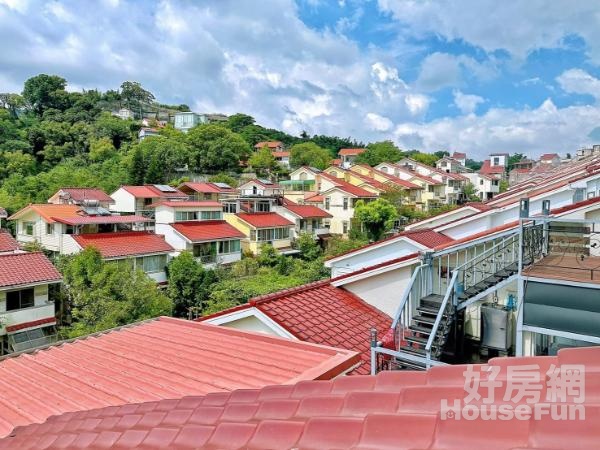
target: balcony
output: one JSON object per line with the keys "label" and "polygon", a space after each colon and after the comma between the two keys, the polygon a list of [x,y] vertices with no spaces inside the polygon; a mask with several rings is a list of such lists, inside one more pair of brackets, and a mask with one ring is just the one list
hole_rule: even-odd
{"label": "balcony", "polygon": [[155,219],[155,210],[153,209],[140,209],[135,211],[135,215],[142,216],[146,218],[153,219]]}
{"label": "balcony", "polygon": [[19,309],[0,313],[0,318],[4,318],[3,322],[4,326],[12,326],[47,318],[53,318],[55,315],[55,306],[53,302],[46,302],[46,303],[28,308]]}

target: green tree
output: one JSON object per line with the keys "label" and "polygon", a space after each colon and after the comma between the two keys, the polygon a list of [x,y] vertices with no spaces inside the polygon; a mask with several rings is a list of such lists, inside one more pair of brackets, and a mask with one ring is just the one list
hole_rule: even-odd
{"label": "green tree", "polygon": [[463,188],[463,192],[466,197],[469,201],[480,201],[480,199],[478,195],[477,196],[477,191],[475,187],[472,183],[468,182]]}
{"label": "green tree", "polygon": [[302,258],[309,261],[313,261],[320,257],[323,253],[321,248],[316,241],[313,235],[309,233],[301,233],[298,237],[295,242],[296,247],[300,252]]}
{"label": "green tree", "polygon": [[17,118],[17,112],[20,107],[24,106],[25,102],[22,96],[12,93],[0,93],[0,107],[7,109],[10,113],[12,118]]}
{"label": "green tree", "polygon": [[369,242],[367,240],[363,240],[345,239],[340,236],[332,236],[328,241],[325,253],[325,258],[331,258],[336,256],[361,247],[367,244]]}
{"label": "green tree", "polygon": [[234,188],[238,186],[238,184],[239,184],[237,179],[225,173],[219,173],[208,178],[210,182],[221,183],[225,183]]}
{"label": "green tree", "polygon": [[103,262],[99,252],[93,248],[88,248],[75,256],[63,258],[58,264],[64,278],[66,296],[72,319],[72,326],[62,332],[68,337],[74,337],[108,329],[163,315],[170,315],[172,310],[172,302],[157,288],[156,283],[140,270],[134,270],[130,260],[116,262]]}
{"label": "green tree", "polygon": [[356,203],[354,217],[363,224],[371,241],[376,241],[380,239],[386,231],[392,228],[394,220],[398,219],[398,213],[395,207],[385,199],[380,198],[375,201],[367,202],[360,200]]}
{"label": "green tree", "polygon": [[140,118],[143,114],[143,105],[152,103],[155,98],[151,92],[144,89],[139,82],[126,81],[121,84],[121,96],[127,103],[130,109],[137,109]]}
{"label": "green tree", "polygon": [[143,149],[138,146],[134,149],[129,167],[129,182],[133,185],[143,185],[145,180],[146,168]]}
{"label": "green tree", "polygon": [[96,120],[93,127],[96,138],[107,138],[111,140],[113,145],[116,149],[120,149],[123,142],[128,142],[132,140],[133,134],[128,122],[113,116],[110,113],[106,112],[100,115]]}
{"label": "green tree", "polygon": [[143,158],[148,164],[147,170],[145,174],[145,182],[153,184],[166,182],[171,180],[176,174],[176,169],[183,167],[190,163],[191,153],[189,145],[184,141],[174,138],[162,136],[151,136],[146,138],[140,143],[135,145],[136,150],[141,149],[143,154]]}
{"label": "green tree", "polygon": [[508,168],[511,168],[517,163],[526,158],[525,157],[524,155],[520,153],[514,153],[516,154],[509,155],[507,163]]}
{"label": "green tree", "polygon": [[16,174],[23,177],[35,173],[36,165],[35,158],[29,154],[25,154],[19,151],[14,152],[0,152],[0,179],[7,177],[12,174]]}
{"label": "green tree", "polygon": [[90,149],[89,156],[90,160],[95,161],[103,161],[111,158],[115,156],[117,152],[111,140],[107,138],[102,138],[93,140],[90,144]]}
{"label": "green tree", "polygon": [[214,172],[232,170],[239,170],[239,162],[247,159],[251,151],[249,144],[237,134],[225,127],[219,125],[209,124],[205,124],[193,128],[187,135],[187,141],[190,147],[194,169],[203,172]]}
{"label": "green tree", "polygon": [[427,165],[432,166],[434,167],[436,162],[439,158],[434,154],[424,153],[419,152],[412,154],[410,157],[416,161]]}
{"label": "green tree", "polygon": [[46,110],[51,108],[62,109],[64,106],[64,99],[67,94],[65,88],[67,83],[65,79],[61,77],[53,75],[40,74],[25,81],[22,95],[24,100],[34,112],[36,114],[41,117]]}
{"label": "green tree", "polygon": [[323,169],[327,168],[331,162],[331,154],[325,149],[312,142],[301,143],[293,145],[290,150],[290,163],[292,167],[308,166]]}
{"label": "green tree", "polygon": [[393,142],[388,140],[389,141],[385,141],[372,143],[367,145],[366,151],[359,155],[356,160],[357,163],[364,163],[371,166],[375,166],[383,162],[396,162],[400,160],[403,155],[401,151]]}
{"label": "green tree", "polygon": [[174,305],[174,315],[180,317],[187,317],[191,307],[195,307],[201,310],[203,306],[203,302],[206,292],[204,285],[205,271],[200,263],[198,263],[190,252],[185,251],[170,261],[168,267],[168,293]]}
{"label": "green tree", "polygon": [[228,121],[227,119],[226,125],[229,129],[236,133],[240,133],[244,128],[251,126],[255,124],[255,119],[251,116],[246,114],[238,113],[233,115],[229,116]]}
{"label": "green tree", "polygon": [[271,151],[267,148],[262,148],[250,156],[248,163],[252,168],[256,170],[258,174],[262,176],[264,175],[269,176],[273,170],[277,168],[277,162]]}

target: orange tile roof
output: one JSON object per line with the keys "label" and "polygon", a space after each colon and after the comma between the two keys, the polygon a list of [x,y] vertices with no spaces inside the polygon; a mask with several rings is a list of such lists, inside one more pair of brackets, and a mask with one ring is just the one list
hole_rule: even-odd
{"label": "orange tile roof", "polygon": [[165,240],[163,236],[148,232],[142,231],[137,232],[131,231],[125,232],[99,233],[76,235],[72,236],[75,240],[82,248],[93,247],[99,251],[103,258],[112,258],[143,255],[148,254],[168,253],[174,250]]}
{"label": "orange tile roof", "polygon": [[363,148],[345,148],[339,150],[338,155],[343,156],[353,156],[358,155],[365,152],[367,150]]}
{"label": "orange tile roof", "polygon": [[256,228],[285,227],[292,226],[295,224],[282,216],[276,213],[272,212],[266,212],[264,213],[239,213],[235,215],[245,222]]}
{"label": "orange tile roof", "polygon": [[[600,347],[584,347],[575,349],[561,349],[556,356],[492,358],[487,364],[438,366],[422,372],[408,371],[383,371],[376,375],[339,377],[333,380],[310,381],[238,391],[131,404],[120,408],[104,408],[48,418],[45,424],[18,428],[7,438],[0,441],[0,449],[29,448],[143,448],[280,449],[451,449],[458,450],[491,449],[596,449],[600,440],[600,362]],[[567,393],[562,405],[545,399],[545,393],[557,392],[556,383],[546,372],[555,367],[559,377],[573,366],[582,367],[585,374],[585,395],[579,404],[578,388]],[[542,393],[542,399],[533,405],[529,393],[522,397],[520,388],[506,378],[511,369],[533,377],[534,391]],[[443,404],[469,406],[466,417],[442,414]],[[470,370],[475,376],[474,388],[466,389],[465,371]],[[557,418],[561,411],[566,415],[575,410],[572,418]],[[543,402],[547,407],[538,409]]]}
{"label": "orange tile roof", "polygon": [[[229,396],[231,390],[256,388],[271,385],[296,383],[303,380],[330,379],[359,363],[359,356],[355,352],[221,327],[180,319],[162,317],[120,328],[104,333],[61,343],[35,351],[0,360],[0,375],[22,386],[9,402],[4,402],[0,423],[0,436],[5,436],[16,426],[23,426],[46,421],[49,417],[66,413],[71,417],[96,408],[111,407],[113,411],[126,410],[128,404],[146,402],[147,407],[162,399],[173,405],[186,396]],[[197,412],[199,420],[211,420],[211,408]]]}
{"label": "orange tile roof", "polygon": [[9,220],[17,219],[28,212],[33,211],[42,217],[46,222],[51,223],[61,219],[68,219],[80,217],[81,206],[66,204],[31,204],[18,211],[9,218]]}

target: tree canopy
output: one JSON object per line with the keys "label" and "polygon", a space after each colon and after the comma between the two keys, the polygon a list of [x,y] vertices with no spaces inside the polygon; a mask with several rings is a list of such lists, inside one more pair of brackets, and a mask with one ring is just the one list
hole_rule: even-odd
{"label": "tree canopy", "polygon": [[244,139],[224,126],[209,124],[203,124],[191,129],[187,135],[187,141],[190,146],[191,154],[191,160],[195,169],[201,172],[213,173],[225,170],[239,170],[239,162],[247,159],[251,152],[251,147]]}
{"label": "tree canopy", "polygon": [[375,166],[383,162],[398,162],[403,156],[402,151],[390,140],[378,142],[368,144],[365,151],[357,156],[356,161],[358,163],[365,163],[371,166]]}
{"label": "tree canopy", "polygon": [[302,143],[293,145],[290,150],[290,165],[295,168],[302,166],[308,166],[323,169],[327,168],[330,164],[332,159],[330,152],[323,148],[312,142]]}
{"label": "tree canopy", "polygon": [[365,228],[370,240],[375,241],[380,239],[386,231],[392,228],[394,220],[398,219],[398,213],[395,207],[389,202],[383,198],[379,198],[370,202],[358,201],[355,206],[355,212],[354,216]]}

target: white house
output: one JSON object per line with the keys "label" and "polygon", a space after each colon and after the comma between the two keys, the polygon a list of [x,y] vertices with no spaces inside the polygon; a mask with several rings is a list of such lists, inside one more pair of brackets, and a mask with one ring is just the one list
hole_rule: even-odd
{"label": "white house", "polygon": [[55,204],[64,204],[77,205],[89,208],[101,208],[108,209],[114,201],[110,196],[100,189],[96,188],[63,187],[48,199],[48,203]]}
{"label": "white house", "polygon": [[154,185],[132,186],[125,185],[120,187],[110,195],[114,202],[110,207],[111,211],[118,212],[122,214],[134,214],[150,218],[154,218],[154,209],[150,205],[160,200],[188,200],[188,195],[168,185]]}
{"label": "white house", "polygon": [[111,114],[114,116],[118,117],[123,120],[127,120],[134,119],[134,112],[127,108],[122,108],[117,111],[117,112]]}
{"label": "white house", "polygon": [[281,206],[276,206],[273,210],[285,218],[295,223],[292,234],[292,239],[296,239],[300,234],[305,233],[312,234],[315,238],[329,233],[329,221],[332,217],[332,215],[319,207],[311,205],[300,205],[286,199]]}
{"label": "white house", "polygon": [[241,259],[241,239],[247,237],[223,219],[223,207],[221,203],[214,201],[163,201],[155,204],[156,218],[155,230],[159,234],[164,235],[165,239],[177,253],[184,251],[191,251],[200,262],[207,266],[218,264],[229,264]]}
{"label": "white house", "polygon": [[483,174],[479,173],[463,173],[462,175],[467,178],[468,178],[470,183],[472,184],[479,199],[483,201],[492,199],[494,195],[499,194],[499,182],[500,180],[496,177]]}
{"label": "white house", "polygon": [[28,349],[48,344],[56,340],[56,323],[54,299],[49,297],[50,286],[60,283],[62,279],[61,275],[43,253],[33,253],[19,252],[0,254],[0,309],[0,355]]}
{"label": "white house", "polygon": [[238,187],[238,191],[241,196],[260,196],[265,197],[280,196],[284,194],[284,189],[280,185],[264,179],[252,179],[242,184]]}

